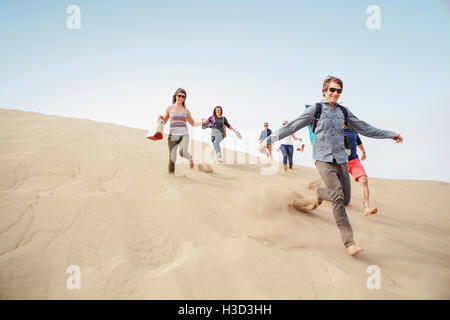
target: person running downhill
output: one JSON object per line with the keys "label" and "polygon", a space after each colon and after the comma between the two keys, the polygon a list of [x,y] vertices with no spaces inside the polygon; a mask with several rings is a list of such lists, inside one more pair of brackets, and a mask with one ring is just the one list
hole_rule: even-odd
{"label": "person running downhill", "polygon": [[219,163],[223,163],[222,153],[221,152],[220,142],[226,137],[226,127],[236,133],[239,138],[240,135],[229,123],[226,117],[223,116],[223,110],[221,106],[216,106],[213,110],[213,115],[207,120],[203,122],[204,125],[212,128],[211,135],[211,140],[213,144],[214,149],[216,153],[217,161]]}
{"label": "person running downhill", "polygon": [[[286,137],[279,141],[279,146],[278,150],[281,150],[283,155],[283,159],[284,171],[287,171],[287,162],[289,162],[289,168],[292,169],[293,163],[293,152],[294,154],[293,139],[298,141],[302,141],[302,139],[295,136],[295,134]],[[289,122],[285,119],[282,123],[283,126],[287,124]]]}
{"label": "person running downhill", "polygon": [[[267,137],[271,135],[272,131],[268,128],[269,126],[268,122],[265,122],[264,125],[264,129],[261,131],[259,139],[258,139],[260,143],[266,139]],[[268,158],[272,159],[272,144],[267,139],[267,143],[265,148],[265,152]]]}
{"label": "person running downhill", "polygon": [[185,90],[181,88],[177,89],[172,98],[172,106],[169,106],[166,110],[164,116],[160,115],[159,118],[164,120],[164,125],[170,118],[170,126],[168,138],[169,157],[168,172],[172,175],[175,171],[175,166],[177,155],[177,147],[181,144],[179,152],[180,156],[189,160],[191,170],[195,166],[191,155],[188,151],[189,141],[189,133],[187,125],[187,122],[193,126],[200,126],[202,122],[195,122],[185,104],[185,102],[187,95]]}
{"label": "person running downhill", "polygon": [[315,118],[316,109],[321,105],[321,115],[315,126],[313,150],[313,157],[318,172],[326,186],[317,188],[317,205],[321,204],[322,200],[331,201],[335,220],[345,246],[347,248],[348,254],[352,256],[364,250],[357,246],[353,238],[353,231],[346,213],[345,205],[349,203],[351,187],[347,162],[348,156],[344,144],[344,133],[343,129],[347,113],[347,126],[356,132],[365,136],[380,139],[394,139],[396,143],[403,142],[403,137],[398,133],[376,128],[358,118],[346,107],[341,106],[337,103],[343,88],[343,82],[338,78],[330,76],[324,80],[322,91],[325,101],[314,105],[304,111],[300,116],[278,130],[261,143],[260,152],[264,153],[267,143],[276,141],[292,134],[310,124]]}
{"label": "person running downhill", "polygon": [[351,145],[351,153],[348,158],[348,163],[349,173],[352,175],[356,182],[360,182],[361,186],[361,198],[364,208],[364,215],[367,216],[374,214],[378,212],[377,208],[370,209],[369,202],[369,197],[368,178],[364,168],[360,161],[359,157],[357,153],[357,148],[359,148],[362,153],[361,159],[363,162],[366,158],[366,152],[360,138],[358,134],[352,130],[344,126],[344,133],[350,141]]}

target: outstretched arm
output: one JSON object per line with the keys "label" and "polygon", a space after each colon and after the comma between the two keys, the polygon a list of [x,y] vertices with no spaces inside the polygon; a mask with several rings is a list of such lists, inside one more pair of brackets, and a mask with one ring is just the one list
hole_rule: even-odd
{"label": "outstretched arm", "polygon": [[403,140],[400,134],[390,131],[377,128],[359,119],[347,109],[348,115],[348,127],[356,132],[368,137],[379,139],[393,139],[397,142],[402,142]]}
{"label": "outstretched arm", "polygon": [[264,153],[266,144],[270,144],[274,142],[278,141],[288,136],[293,134],[304,127],[310,124],[313,119],[314,119],[314,115],[316,110],[316,105],[310,107],[303,112],[300,116],[279,129],[273,133],[260,143],[259,150],[262,153]]}
{"label": "outstretched arm", "polygon": [[282,139],[290,135],[294,134],[294,133],[310,124],[314,117],[316,106],[310,107],[303,112],[299,117],[289,122],[273,133],[267,138],[269,143],[273,143],[274,142]]}
{"label": "outstretched arm", "polygon": [[231,126],[227,120],[226,116],[225,118],[224,116],[224,122],[225,126],[226,126],[231,130],[235,132],[236,130]]}

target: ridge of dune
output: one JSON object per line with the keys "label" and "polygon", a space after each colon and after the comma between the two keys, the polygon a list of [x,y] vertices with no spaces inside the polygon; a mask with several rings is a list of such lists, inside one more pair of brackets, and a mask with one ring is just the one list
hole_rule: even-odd
{"label": "ridge of dune", "polygon": [[[213,173],[200,172],[178,159],[175,177],[167,174],[167,140],[153,142],[145,138],[146,131],[113,124],[0,108],[0,299],[450,299],[450,183],[435,181],[396,180],[370,178],[371,203],[380,209],[377,215],[364,217],[357,183],[352,182],[352,200],[347,210],[357,241],[366,251],[354,257],[347,256],[334,221],[330,204],[325,202],[316,210],[301,212],[287,205],[294,200],[315,197],[308,184],[319,177],[315,169],[298,166],[292,171],[284,172],[280,169],[275,175],[260,175],[260,169],[265,163],[251,164],[247,155],[245,164],[212,165]],[[70,275],[66,272],[69,265],[78,265],[81,271],[81,290],[69,290],[65,284]],[[381,289],[367,289],[370,265],[377,265],[381,272]],[[191,142],[191,147],[202,152],[211,146],[199,142]],[[198,154],[193,152],[195,162]]]}

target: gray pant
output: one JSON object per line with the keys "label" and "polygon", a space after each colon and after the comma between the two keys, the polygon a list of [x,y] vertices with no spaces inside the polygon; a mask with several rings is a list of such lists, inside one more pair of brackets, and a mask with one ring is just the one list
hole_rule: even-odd
{"label": "gray pant", "polygon": [[187,134],[182,136],[174,135],[170,135],[168,136],[169,158],[169,162],[168,169],[169,173],[173,173],[175,170],[175,166],[177,155],[177,150],[179,145],[181,144],[180,151],[180,156],[181,156],[189,160],[190,160],[192,156],[190,154],[188,151],[189,141],[189,134]]}
{"label": "gray pant", "polygon": [[211,138],[212,140],[213,146],[217,156],[220,157],[221,157],[221,152],[220,143],[224,138],[223,133],[218,130],[215,131],[217,132],[214,132]]}
{"label": "gray pant", "polygon": [[319,187],[317,190],[317,194],[321,199],[332,202],[333,214],[338,228],[339,228],[345,246],[347,247],[355,244],[353,237],[353,231],[346,213],[345,206],[350,202],[351,192],[351,187],[348,167],[347,163],[341,164],[319,161],[315,161],[315,164],[322,179],[327,187]]}

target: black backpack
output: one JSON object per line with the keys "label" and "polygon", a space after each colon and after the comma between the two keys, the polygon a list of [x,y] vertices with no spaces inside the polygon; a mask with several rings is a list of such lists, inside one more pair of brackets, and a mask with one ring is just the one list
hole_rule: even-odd
{"label": "black backpack", "polygon": [[[311,123],[311,129],[314,135],[316,127],[321,115],[322,108],[322,104],[321,103],[317,103],[315,104],[316,108],[314,118]],[[344,125],[348,127],[348,113],[346,109],[342,106],[338,104],[336,104],[341,110],[344,116]],[[350,155],[349,151],[351,151],[351,144],[348,138],[344,134],[344,143],[345,147],[347,150],[348,155]]]}

